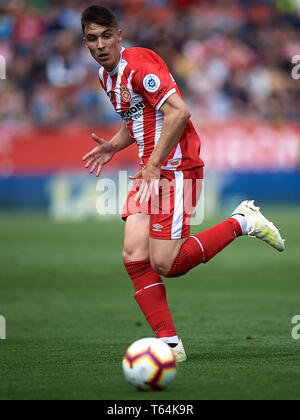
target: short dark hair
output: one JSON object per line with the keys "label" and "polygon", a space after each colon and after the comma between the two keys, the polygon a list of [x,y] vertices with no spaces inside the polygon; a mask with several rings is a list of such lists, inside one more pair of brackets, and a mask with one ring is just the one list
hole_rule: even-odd
{"label": "short dark hair", "polygon": [[95,5],[92,5],[83,12],[81,21],[82,25],[82,30],[85,34],[85,28],[91,24],[96,24],[104,27],[113,28],[118,28],[117,20],[114,14],[107,8]]}

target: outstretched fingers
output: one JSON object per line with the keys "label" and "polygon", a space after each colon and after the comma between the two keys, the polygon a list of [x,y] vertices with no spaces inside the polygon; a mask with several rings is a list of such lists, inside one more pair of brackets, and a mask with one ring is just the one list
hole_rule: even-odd
{"label": "outstretched fingers", "polygon": [[98,169],[96,175],[96,177],[99,177],[101,173],[102,169],[102,164],[99,164]]}
{"label": "outstretched fingers", "polygon": [[96,160],[90,170],[90,173],[93,174],[95,170],[98,165],[98,163]]}
{"label": "outstretched fingers", "polygon": [[104,166],[98,161],[100,160],[96,160],[93,164],[93,165],[90,170],[90,173],[93,174],[97,168],[96,176],[99,177],[102,170],[102,166]]}
{"label": "outstretched fingers", "polygon": [[89,168],[92,163],[94,162],[95,158],[90,159],[87,163],[86,162],[85,168]]}
{"label": "outstretched fingers", "polygon": [[94,133],[93,132],[92,137],[94,140],[95,141],[100,145],[103,145],[105,142],[106,141],[100,138]]}
{"label": "outstretched fingers", "polygon": [[[85,155],[82,159],[83,161],[87,161],[89,158],[90,160],[87,164],[86,168],[88,168],[95,158],[95,153],[96,149],[93,150]],[[106,143],[105,140],[104,140],[100,138],[94,133],[91,135],[94,141],[95,141],[101,146]]]}
{"label": "outstretched fingers", "polygon": [[85,161],[93,157],[94,153],[93,151],[91,152],[90,152],[81,159],[84,161]]}

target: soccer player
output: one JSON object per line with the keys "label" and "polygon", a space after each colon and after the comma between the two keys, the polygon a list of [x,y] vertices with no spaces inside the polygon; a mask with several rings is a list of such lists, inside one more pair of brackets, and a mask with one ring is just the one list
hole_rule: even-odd
{"label": "soccer player", "polygon": [[[126,49],[121,46],[122,32],[113,13],[108,9],[98,6],[89,6],[82,15],[82,26],[85,43],[92,56],[100,64],[99,81],[123,121],[120,129],[109,142],[92,134],[92,138],[99,144],[83,158],[91,172],[99,176],[103,167],[119,152],[136,142],[138,145],[141,171],[132,177],[134,184],[124,208],[125,232],[123,253],[122,257],[128,274],[132,280],[135,291],[135,298],[156,336],[171,346],[178,361],[186,361],[186,355],[182,342],[178,337],[168,306],[165,287],[161,277],[180,277],[201,263],[206,263],[238,237],[246,234],[261,239],[280,251],[284,251],[284,243],[277,228],[263,216],[252,201],[245,201],[234,211],[232,217],[216,226],[190,238],[190,218],[200,195],[203,176],[203,162],[200,157],[200,140],[190,120],[191,115],[181,97],[177,86],[164,61],[153,51],[141,48],[132,48]],[[161,188],[164,181],[171,188]],[[169,206],[169,211],[163,211]]]}

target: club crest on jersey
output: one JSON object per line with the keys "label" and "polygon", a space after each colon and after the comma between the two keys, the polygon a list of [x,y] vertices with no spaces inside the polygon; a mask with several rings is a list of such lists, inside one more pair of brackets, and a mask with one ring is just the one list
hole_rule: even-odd
{"label": "club crest on jersey", "polygon": [[145,77],[143,81],[143,85],[147,92],[148,91],[150,93],[154,93],[160,88],[161,82],[159,78],[159,77],[154,74],[150,74],[146,76]]}
{"label": "club crest on jersey", "polygon": [[120,86],[120,91],[121,97],[124,102],[129,103],[131,101],[132,97],[129,90],[126,86]]}

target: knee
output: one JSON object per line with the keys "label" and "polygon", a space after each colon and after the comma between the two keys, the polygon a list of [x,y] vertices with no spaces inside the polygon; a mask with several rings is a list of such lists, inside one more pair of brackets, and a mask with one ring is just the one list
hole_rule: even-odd
{"label": "knee", "polygon": [[155,257],[157,258],[151,258],[151,265],[154,271],[158,274],[167,278],[171,268],[170,264],[170,261],[166,261],[160,258]]}
{"label": "knee", "polygon": [[144,261],[149,259],[149,252],[146,251],[148,250],[136,249],[125,247],[124,247],[122,253],[122,258],[124,263],[132,262],[137,261]]}
{"label": "knee", "polygon": [[124,263],[130,262],[132,261],[136,261],[135,257],[134,252],[132,252],[129,250],[125,248],[124,248],[122,252],[122,258]]}

